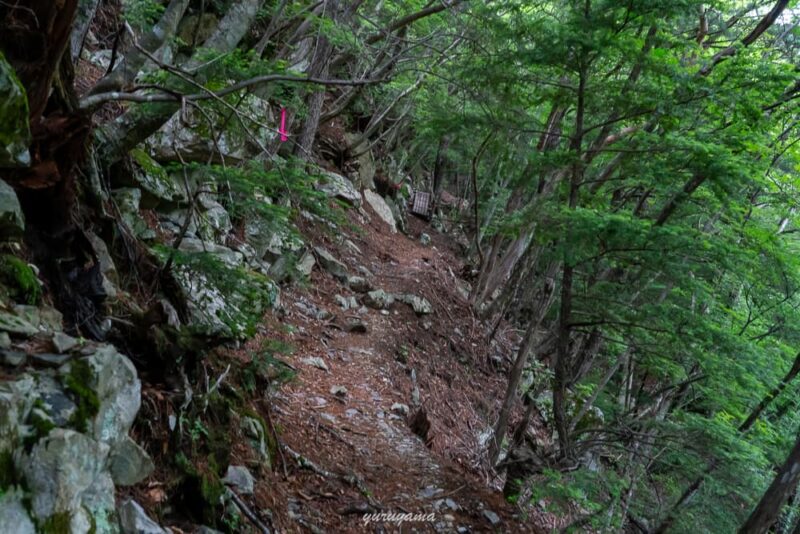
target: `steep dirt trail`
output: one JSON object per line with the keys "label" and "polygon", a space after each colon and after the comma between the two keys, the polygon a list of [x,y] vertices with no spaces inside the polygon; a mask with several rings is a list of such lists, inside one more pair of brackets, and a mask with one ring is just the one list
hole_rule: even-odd
{"label": "steep dirt trail", "polygon": [[[500,397],[502,377],[488,365],[489,351],[458,287],[459,266],[450,237],[437,234],[421,220],[409,220],[412,237],[424,231],[433,236],[433,245],[425,246],[399,233],[395,234],[372,213],[367,226],[347,236],[359,250],[328,235],[312,239],[328,248],[356,275],[360,265],[372,272],[371,284],[388,292],[411,293],[425,297],[434,305],[434,314],[419,317],[404,303],[395,303],[387,313],[371,309],[366,313],[340,309],[334,295],[361,298],[317,266],[307,287],[288,290],[282,296],[286,317],[269,328],[296,349],[287,359],[299,372],[273,399],[273,421],[281,431],[281,441],[330,475],[323,475],[298,467],[293,458],[284,458],[290,469],[276,474],[262,502],[272,510],[289,510],[286,518],[276,513],[273,524],[287,531],[350,532],[533,532],[532,522],[519,517],[498,491],[489,487],[488,476],[480,476],[478,435],[487,428],[486,415]],[[420,405],[426,410],[431,426],[428,445],[409,428],[408,419],[394,403],[416,407],[412,369],[417,379]],[[364,523],[364,512],[431,514],[425,520],[400,524],[389,522]],[[334,326],[347,316],[359,317],[367,326],[367,333],[349,333]],[[322,321],[312,316],[315,308],[330,311],[338,317]],[[354,475],[361,481],[353,485],[331,474]],[[328,371],[307,362],[309,358],[322,358]],[[344,396],[332,393],[339,387],[347,388]],[[351,214],[356,224],[365,222],[358,214]]]}

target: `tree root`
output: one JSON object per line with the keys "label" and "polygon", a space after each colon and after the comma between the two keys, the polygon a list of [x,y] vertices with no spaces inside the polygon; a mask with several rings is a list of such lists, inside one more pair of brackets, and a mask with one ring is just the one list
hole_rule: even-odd
{"label": "tree root", "polygon": [[323,477],[332,479],[339,480],[357,489],[366,499],[369,505],[377,509],[383,509],[382,505],[374,498],[364,482],[359,476],[354,473],[346,474],[340,474],[329,471],[319,466],[302,455],[298,453],[283,443],[282,446],[283,450],[297,462],[301,468],[307,469]]}
{"label": "tree root", "polygon": [[242,512],[262,534],[271,534],[270,530],[257,516],[247,505],[236,492],[229,488],[228,489],[228,494],[236,505]]}

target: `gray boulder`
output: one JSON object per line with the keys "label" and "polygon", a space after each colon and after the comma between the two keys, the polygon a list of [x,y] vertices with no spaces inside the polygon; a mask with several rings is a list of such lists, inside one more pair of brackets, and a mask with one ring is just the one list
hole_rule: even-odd
{"label": "gray boulder", "polygon": [[138,188],[120,188],[112,191],[112,196],[119,210],[122,219],[135,235],[139,235],[143,233],[148,229],[140,213],[142,194]]}
{"label": "gray boulder", "polygon": [[154,464],[152,460],[145,450],[130,437],[126,437],[116,445],[110,456],[109,467],[110,473],[115,484],[121,486],[131,486],[136,484],[147,478],[154,471]]}
{"label": "gray boulder", "polygon": [[295,264],[295,269],[301,278],[308,278],[311,274],[316,263],[316,260],[313,254],[308,251],[306,251]]}
{"label": "gray boulder", "polygon": [[34,392],[37,383],[31,375],[27,374],[12,382],[0,382],[0,451],[7,451],[15,449],[28,432],[28,427],[24,424],[30,412],[37,397]]}
{"label": "gray boulder", "polygon": [[417,315],[425,315],[433,313],[433,308],[429,301],[425,298],[410,294],[400,294],[394,296],[397,300],[409,305]]}
{"label": "gray boulder", "polygon": [[367,293],[365,297],[364,304],[372,309],[384,310],[390,307],[395,300],[393,295],[386,293],[383,289],[378,289]]}
{"label": "gray boulder", "polygon": [[[0,239],[7,240],[5,239],[19,237],[23,234],[25,227],[25,222],[23,212],[17,196],[13,188],[4,181],[0,179]],[[0,102],[0,109],[2,104]]]}
{"label": "gray boulder", "polygon": [[5,312],[0,312],[0,330],[10,333],[30,336],[39,332],[38,328],[26,319],[18,315]]}
{"label": "gray boulder", "polygon": [[163,528],[150,518],[139,504],[135,501],[131,499],[126,499],[118,509],[119,523],[122,534],[169,534],[169,531]]}
{"label": "gray boulder", "polygon": [[[212,162],[221,164],[223,156],[228,164],[249,161],[263,151],[247,133],[237,128],[225,128],[221,121],[214,129],[221,134],[215,141],[207,132],[208,125],[203,115],[190,108],[184,113],[176,113],[154,134],[150,136],[146,142],[150,152],[157,161],[188,161],[205,163]],[[250,117],[259,117],[262,124],[275,124],[274,114],[268,102],[250,93],[237,106],[241,113]],[[273,129],[259,126],[250,129],[256,138],[264,145],[268,145],[277,134]]]}
{"label": "gray boulder", "polygon": [[355,207],[361,206],[361,196],[358,191],[348,179],[336,173],[328,171],[321,171],[322,180],[317,184],[316,188],[331,197],[341,199]]}
{"label": "gray boulder", "polygon": [[386,197],[384,200],[389,207],[396,222],[397,229],[404,233],[408,232],[407,231],[407,225],[405,216],[403,211],[400,206],[396,200],[389,197]]}
{"label": "gray boulder", "polygon": [[258,455],[261,461],[268,469],[271,465],[271,459],[267,443],[267,434],[263,423],[255,418],[246,416],[242,418],[240,425],[244,433],[248,438],[249,443],[251,447]]}
{"label": "gray boulder", "polygon": [[349,288],[358,293],[366,293],[372,290],[373,288],[372,284],[366,278],[357,276],[350,276],[347,281]]}
{"label": "gray boulder", "polygon": [[49,435],[37,443],[32,450],[22,461],[22,469],[28,489],[31,494],[31,510],[34,517],[41,522],[46,520],[55,514],[75,512],[87,503],[93,509],[89,512],[104,513],[114,509],[113,491],[98,501],[83,503],[84,496],[97,497],[89,490],[94,486],[108,487],[108,476],[104,469],[109,450],[108,446],[85,435],[69,429],[56,428],[50,431]]}
{"label": "gray boulder", "polygon": [[378,194],[370,190],[364,190],[364,197],[366,201],[377,215],[389,226],[391,232],[394,233],[397,231],[396,221],[391,209],[384,199]]}
{"label": "gray boulder", "polygon": [[339,280],[347,280],[347,267],[340,261],[335,258],[328,250],[323,247],[318,246],[313,248],[321,266],[332,275]]}
{"label": "gray boulder", "polygon": [[245,495],[249,495],[253,494],[255,485],[255,479],[248,469],[245,466],[229,465],[225,476],[222,480],[223,483],[235,489],[238,494]]}
{"label": "gray boulder", "polygon": [[231,267],[237,267],[242,265],[244,261],[244,257],[242,253],[233,250],[224,246],[218,245],[213,242],[207,241],[192,237],[186,237],[179,243],[179,250],[192,253],[205,253],[210,254],[225,264]]}
{"label": "gray boulder", "polygon": [[36,529],[34,524],[28,514],[23,502],[24,495],[21,491],[13,490],[0,495],[0,532],[18,534],[36,534]]}
{"label": "gray boulder", "polygon": [[127,435],[139,410],[141,402],[141,384],[133,364],[127,357],[121,354],[112,345],[102,345],[92,354],[86,360],[93,370],[95,382],[92,386],[98,398],[99,404],[98,412],[94,420],[93,430],[94,438],[113,447],[128,439]]}
{"label": "gray boulder", "polygon": [[163,167],[151,157],[147,151],[141,148],[135,148],[129,152],[137,167],[133,175],[134,183],[128,184],[139,188],[142,192],[142,206],[146,208],[153,208],[162,203],[184,203],[188,201],[187,194],[184,187],[180,185],[175,178],[171,177]]}

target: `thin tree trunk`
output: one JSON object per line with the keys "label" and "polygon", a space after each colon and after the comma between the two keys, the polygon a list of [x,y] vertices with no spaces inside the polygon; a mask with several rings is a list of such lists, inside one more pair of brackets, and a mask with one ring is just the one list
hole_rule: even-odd
{"label": "thin tree trunk", "polygon": [[[800,373],[800,352],[798,352],[791,368],[781,380],[754,408],[745,420],[741,423],[737,429],[741,434],[747,433],[767,408],[786,388]],[[716,460],[712,460],[700,476],[693,481],[682,494],[660,525],[654,530],[652,534],[664,534],[671,528],[677,518],[679,510],[684,506],[699,489],[705,480],[717,467]]]}
{"label": "thin tree trunk", "polygon": [[536,308],[527,329],[513,365],[510,371],[503,403],[494,429],[493,438],[489,451],[489,456],[492,464],[496,463],[502,448],[502,443],[507,433],[509,417],[515,401],[525,364],[537,338],[537,332],[542,321],[550,307],[555,290],[555,284],[552,277],[558,267],[558,263],[552,263],[545,277]]}
{"label": "thin tree trunk", "polygon": [[788,498],[795,490],[800,479],[800,435],[797,440],[786,461],[778,471],[772,483],[767,489],[756,507],[739,530],[739,534],[764,534],[775,523],[781,508]]}
{"label": "thin tree trunk", "polygon": [[[307,100],[308,114],[296,147],[295,153],[304,159],[310,159],[313,145],[318,129],[326,92],[324,86],[312,93]],[[330,54],[333,48],[326,35],[320,29],[316,39],[313,56],[308,71],[308,76],[327,78],[329,70]],[[324,11],[330,19],[335,21],[338,15],[338,0],[325,0]]]}

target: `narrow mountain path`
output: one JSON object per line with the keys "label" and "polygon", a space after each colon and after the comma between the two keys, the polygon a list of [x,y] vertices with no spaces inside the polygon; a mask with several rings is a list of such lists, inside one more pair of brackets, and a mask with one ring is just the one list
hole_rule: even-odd
{"label": "narrow mountain path", "polygon": [[[489,474],[482,471],[479,456],[481,434],[486,435],[490,410],[500,397],[503,376],[491,367],[491,353],[481,330],[469,311],[458,274],[460,267],[451,237],[435,233],[425,222],[413,219],[409,221],[411,237],[427,231],[434,240],[428,245],[391,230],[370,211],[367,218],[352,212],[355,229],[346,236],[329,235],[312,226],[303,230],[314,242],[332,252],[355,275],[365,275],[376,289],[425,297],[434,307],[433,314],[417,316],[408,305],[397,301],[387,310],[360,308],[365,296],[349,289],[317,265],[307,286],[285,290],[281,301],[286,315],[268,326],[266,337],[278,337],[295,348],[285,360],[298,370],[296,378],[281,389],[272,401],[273,423],[279,428],[281,441],[288,447],[283,453],[288,470],[277,469],[263,505],[273,510],[288,509],[287,517],[274,517],[274,525],[287,531],[352,532],[531,532],[534,521],[520,517],[492,486]],[[366,523],[364,513],[423,514],[422,521]],[[430,426],[426,440],[412,432],[409,422],[416,415],[418,426]],[[366,326],[366,332],[348,332],[342,325],[357,319]],[[360,301],[356,309],[344,310],[337,302],[337,296]],[[299,467],[298,460],[309,462],[306,468]]]}

